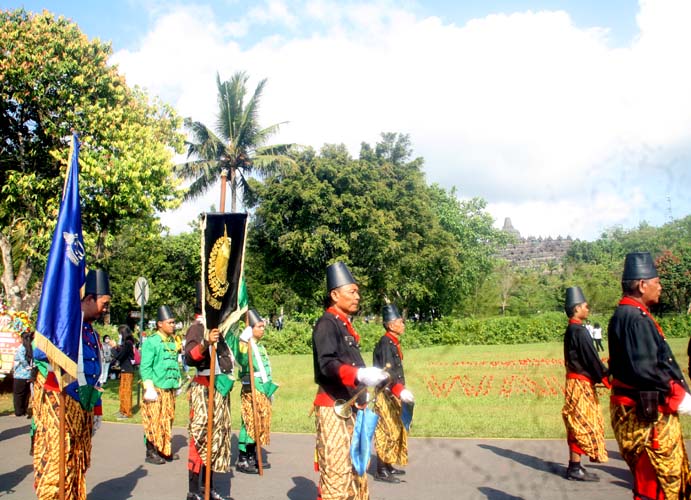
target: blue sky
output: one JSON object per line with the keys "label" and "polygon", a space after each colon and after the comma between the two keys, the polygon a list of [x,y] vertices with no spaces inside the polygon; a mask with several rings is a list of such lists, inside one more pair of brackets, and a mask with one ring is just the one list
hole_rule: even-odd
{"label": "blue sky", "polygon": [[[239,69],[249,72],[252,86],[261,78],[267,78],[260,117],[264,125],[287,121],[275,139],[319,147],[326,143],[344,143],[356,157],[361,142],[376,143],[381,132],[409,133],[416,155],[424,157],[427,181],[455,187],[460,198],[483,197],[499,228],[508,216],[523,236],[568,236],[591,240],[611,226],[631,228],[644,221],[656,225],[691,214],[691,168],[691,71],[686,63],[691,47],[691,3],[686,0],[546,0],[337,2],[329,0],[279,0],[195,2],[149,0],[112,2],[60,1],[0,2],[2,8],[46,9],[74,20],[88,36],[113,42],[112,60],[129,81],[172,104],[181,115],[214,124],[216,72],[226,78]],[[186,222],[216,202],[216,192],[161,218],[174,231],[184,230]]]}

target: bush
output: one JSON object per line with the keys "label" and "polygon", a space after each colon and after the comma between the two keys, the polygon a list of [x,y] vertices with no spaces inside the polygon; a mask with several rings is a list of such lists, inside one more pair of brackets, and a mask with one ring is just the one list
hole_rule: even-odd
{"label": "bush", "polygon": [[[568,323],[566,314],[558,312],[551,312],[533,316],[508,316],[485,318],[459,318],[447,317],[429,322],[415,322],[409,320],[406,324],[406,332],[402,339],[403,349],[412,349],[442,345],[483,345],[520,344],[550,342],[561,342]],[[295,320],[286,320],[282,330],[268,329],[264,342],[270,354],[310,354],[312,329],[317,318],[310,316]],[[354,327],[361,339],[361,351],[370,352],[384,333],[384,329],[379,321],[366,322],[357,317],[354,322]],[[687,337],[691,332],[691,317],[686,315],[673,316],[669,315],[658,320],[667,337]],[[609,316],[594,315],[589,318],[591,324],[600,323],[603,329],[603,337],[606,339]]]}

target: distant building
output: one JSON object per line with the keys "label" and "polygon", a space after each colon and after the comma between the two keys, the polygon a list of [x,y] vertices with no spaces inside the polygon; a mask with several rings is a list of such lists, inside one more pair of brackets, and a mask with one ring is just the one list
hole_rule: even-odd
{"label": "distant building", "polygon": [[539,268],[551,265],[556,265],[560,267],[565,257],[573,242],[570,236],[563,238],[559,236],[555,239],[548,237],[544,239],[541,237],[537,238],[533,237],[523,238],[518,230],[513,227],[511,220],[508,216],[504,222],[503,231],[508,233],[516,238],[516,242],[508,244],[504,249],[500,250],[499,257],[505,259],[515,266],[521,268]]}

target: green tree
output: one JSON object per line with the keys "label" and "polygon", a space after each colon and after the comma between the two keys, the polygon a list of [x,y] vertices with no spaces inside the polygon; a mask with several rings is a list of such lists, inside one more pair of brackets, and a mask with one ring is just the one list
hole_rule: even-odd
{"label": "green tree", "polygon": [[318,155],[310,148],[296,155],[296,167],[268,176],[263,184],[256,183],[256,209],[250,233],[250,251],[261,255],[264,261],[262,268],[271,271],[271,283],[281,283],[302,299],[302,310],[315,309],[324,296],[324,269],[335,260],[346,261],[361,285],[364,293],[363,310],[377,313],[385,300],[397,302],[401,307],[425,314],[450,312],[458,298],[456,277],[460,272],[457,244],[451,234],[442,228],[431,204],[429,188],[425,185],[421,158],[410,160],[410,144],[407,135],[383,134],[382,141],[373,148],[365,143],[361,147],[360,159],[353,160],[343,145],[325,145]]}
{"label": "green tree", "polygon": [[226,171],[231,193],[231,211],[236,212],[237,187],[240,186],[245,196],[249,194],[248,175],[253,171],[261,175],[274,171],[278,166],[294,164],[288,155],[293,145],[289,144],[268,145],[269,138],[276,133],[282,123],[263,128],[259,127],[258,118],[259,103],[267,79],[260,81],[253,94],[245,104],[246,86],[249,76],[242,72],[237,72],[227,81],[222,81],[217,73],[218,103],[218,111],[215,132],[202,123],[189,118],[185,119],[185,125],[193,138],[187,143],[187,157],[191,160],[178,165],[175,170],[176,174],[184,179],[193,181],[186,194],[187,199],[195,198],[206,192],[220,177],[222,171]]}
{"label": "green tree", "polygon": [[667,311],[675,313],[686,313],[691,307],[691,246],[688,242],[679,245],[676,251],[666,250],[656,259],[656,265],[660,278],[663,289],[661,297],[661,306],[663,311]]}
{"label": "green tree", "polygon": [[134,220],[152,219],[155,212],[178,206],[180,197],[172,177],[172,154],[182,151],[182,137],[177,131],[181,123],[171,108],[148,98],[140,89],[129,89],[116,67],[107,64],[112,48],[98,40],[90,40],[70,21],[46,12],[35,14],[17,10],[0,12],[0,125],[3,141],[0,151],[0,246],[3,260],[2,282],[5,295],[14,308],[32,310],[39,298],[42,273],[57,215],[68,157],[71,129],[79,132],[82,143],[80,158],[80,186],[88,266],[107,262],[109,245],[114,234]]}
{"label": "green tree", "polygon": [[143,224],[125,228],[114,242],[109,267],[113,297],[111,303],[111,320],[120,323],[125,322],[129,311],[140,311],[140,306],[134,301],[134,285],[138,277],[145,277],[150,285],[150,294],[145,313],[148,318],[154,318],[158,307],[164,304],[169,305],[179,320],[184,321],[191,318],[196,299],[195,284],[201,275],[200,248],[200,232],[197,226],[191,231],[175,235],[163,234],[161,226],[155,221],[147,225]]}
{"label": "green tree", "polygon": [[455,188],[448,191],[434,183],[430,188],[431,200],[440,222],[441,227],[452,235],[457,243],[457,259],[462,267],[454,279],[458,284],[459,302],[457,311],[463,314],[478,314],[479,295],[481,287],[498,262],[496,256],[498,249],[507,243],[510,237],[507,233],[493,228],[493,218],[485,211],[486,202],[478,197],[462,201],[458,199]]}

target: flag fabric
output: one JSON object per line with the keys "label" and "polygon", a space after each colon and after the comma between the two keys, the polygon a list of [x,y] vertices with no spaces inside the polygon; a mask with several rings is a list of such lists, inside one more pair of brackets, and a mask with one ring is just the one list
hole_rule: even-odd
{"label": "flag fabric", "polygon": [[56,227],[54,232],[45,272],[36,325],[36,346],[44,352],[50,360],[74,378],[77,378],[77,364],[79,351],[82,319],[80,290],[85,282],[85,251],[83,242],[79,188],[79,172],[78,159],[80,145],[76,134],[74,134],[71,158],[69,165]]}
{"label": "flag fabric", "polygon": [[410,428],[413,418],[414,407],[414,403],[402,403],[402,407],[401,418],[403,424],[407,432],[409,432]]}
{"label": "flag fabric", "polygon": [[202,219],[201,255],[202,259],[202,298],[204,321],[208,329],[218,328],[225,333],[233,323],[238,321],[247,308],[246,289],[243,285],[243,275],[245,240],[248,217],[246,213],[205,213]]}
{"label": "flag fabric", "polygon": [[372,438],[375,432],[379,416],[367,406],[364,410],[358,410],[351,443],[350,454],[353,466],[357,473],[361,476],[365,475],[370,459]]}

